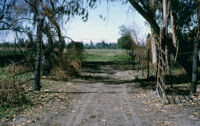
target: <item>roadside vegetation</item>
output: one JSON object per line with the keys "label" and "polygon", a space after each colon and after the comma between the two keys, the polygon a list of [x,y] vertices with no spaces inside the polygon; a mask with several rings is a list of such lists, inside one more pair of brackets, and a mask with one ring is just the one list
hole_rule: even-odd
{"label": "roadside vegetation", "polygon": [[[46,99],[42,93],[34,91],[34,81],[32,64],[34,60],[30,60],[30,61],[22,59],[29,57],[27,54],[31,54],[24,48],[23,53],[18,50],[16,54],[13,47],[9,49],[5,48],[0,51],[0,56],[2,57],[0,71],[0,119],[9,119],[22,111],[31,107],[38,104]],[[51,55],[50,64],[43,65],[41,71],[41,84],[42,90],[46,90],[61,83],[58,81],[67,81],[69,77],[75,76],[79,76],[81,72],[81,66],[83,51],[83,46],[71,44],[67,47],[68,49],[64,52],[62,61],[62,65],[59,65],[57,61],[60,59],[55,55]],[[22,57],[22,58],[17,60],[18,57]]]}

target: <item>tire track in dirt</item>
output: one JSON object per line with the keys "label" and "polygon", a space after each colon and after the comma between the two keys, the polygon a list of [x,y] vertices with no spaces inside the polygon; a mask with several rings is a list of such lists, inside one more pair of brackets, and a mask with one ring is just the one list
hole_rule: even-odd
{"label": "tire track in dirt", "polygon": [[[118,119],[118,122],[120,119],[122,124],[122,121],[124,126],[123,118],[122,114],[120,114],[124,112],[118,112],[113,110],[116,109],[118,104],[122,104],[120,98],[121,100],[120,94],[122,93],[118,91],[114,93],[102,93],[102,92],[97,95],[96,94],[96,99],[93,99],[99,101],[94,107],[94,105],[90,107],[93,107],[93,112],[91,113],[95,113],[101,117],[97,117],[96,122],[97,125],[98,123],[98,126],[105,125],[121,125],[115,121],[117,121],[116,119],[120,117],[122,118]],[[106,86],[104,85],[103,84],[102,88],[106,89]],[[126,125],[127,126],[127,119],[125,119]]]}
{"label": "tire track in dirt", "polygon": [[[70,126],[89,125],[99,125],[97,126],[106,125],[115,125],[134,126],[132,125],[142,126],[142,123],[139,118],[133,110],[128,98],[127,97],[127,90],[125,86],[123,85],[117,85],[118,89],[117,89],[116,93],[105,93],[105,91],[96,93],[94,94],[85,94],[81,99],[81,100],[83,104],[81,105],[76,106],[73,110],[75,110],[79,109],[81,111],[77,111],[78,115],[76,117],[76,113],[72,114],[71,120],[67,120],[70,125]],[[104,84],[99,87],[100,86],[94,86],[97,88],[94,90],[106,89],[108,89],[107,88],[105,84]],[[119,124],[115,121],[120,121],[120,124]],[[95,103],[94,101],[99,101]],[[128,114],[130,115],[128,117],[127,113]],[[117,109],[117,111],[114,110]],[[131,113],[131,118],[130,116]]]}
{"label": "tire track in dirt", "polygon": [[[84,94],[85,96],[81,98],[82,105],[79,105],[74,108],[74,110],[80,109],[77,111],[78,115],[76,117],[76,113],[73,114],[71,118],[68,122],[71,126],[75,126],[84,125],[82,126],[89,125],[99,125],[97,126],[106,125],[116,125],[131,126],[135,125],[140,126],[142,126],[142,123],[140,119],[134,111],[132,106],[128,98],[127,89],[126,85],[120,85],[122,84],[114,85],[109,85],[109,86],[103,83],[96,83],[92,86],[87,84],[85,85],[85,89],[91,91],[98,91],[98,92],[94,94],[95,93]],[[96,101],[94,100],[99,101],[95,104],[96,103],[91,103],[91,101]],[[107,92],[116,92],[114,93],[105,93]],[[117,109],[117,111],[114,110]],[[115,87],[114,89],[112,88]],[[104,123],[101,122],[103,121]]]}
{"label": "tire track in dirt", "polygon": [[[126,113],[127,111],[125,111],[125,108],[122,109],[122,112],[126,122],[126,126],[132,126],[134,122],[132,122],[132,120],[129,119]],[[124,106],[124,103],[126,103],[127,101],[124,102],[123,100],[124,99],[124,92],[120,93],[121,98],[120,98],[120,104],[122,104],[123,105],[123,107],[126,107]],[[123,87],[122,89],[124,89]],[[124,87],[124,86],[123,86]],[[132,116],[132,115],[131,116]]]}
{"label": "tire track in dirt", "polygon": [[[85,94],[82,96],[80,101],[83,103],[81,104],[76,105],[74,109],[72,109],[76,111],[71,111],[74,113],[69,117],[69,121],[68,119],[67,124],[69,124],[69,126],[77,126],[81,123],[82,119],[84,116],[84,114],[86,110],[91,102],[94,96],[94,93],[90,93],[89,95],[87,94]],[[80,111],[77,111],[78,110]],[[79,115],[76,115],[77,114]]]}
{"label": "tire track in dirt", "polygon": [[[77,111],[78,115],[76,115],[76,113],[73,114],[71,118],[68,122],[69,126],[76,126],[95,125],[102,125],[101,121],[91,122],[95,120],[92,119],[97,117],[92,114],[93,113],[97,113],[97,112],[102,105],[105,101],[101,99],[103,97],[101,96],[108,93],[105,93],[110,91],[101,90],[103,89],[101,88],[105,89],[104,84],[100,83],[96,83],[91,86],[86,84],[84,90],[90,90],[86,92],[96,92],[94,93],[90,93],[84,94],[84,96],[79,100],[84,104],[76,106],[74,109],[75,110],[79,109],[81,111]],[[94,101],[96,101],[99,100],[98,104],[95,104]],[[100,101],[99,99],[100,97]]]}
{"label": "tire track in dirt", "polygon": [[[122,93],[123,97],[125,100],[127,104],[125,107],[129,110],[125,112],[127,113],[127,112],[131,113],[131,117],[133,118],[131,118],[132,122],[133,122],[138,126],[142,126],[143,124],[141,120],[137,115],[133,108],[135,106],[131,105],[131,104],[129,99],[127,98],[129,98],[127,89],[126,85],[123,85],[123,87],[124,91]],[[124,115],[127,116],[127,114]],[[131,125],[133,125],[132,123]]]}

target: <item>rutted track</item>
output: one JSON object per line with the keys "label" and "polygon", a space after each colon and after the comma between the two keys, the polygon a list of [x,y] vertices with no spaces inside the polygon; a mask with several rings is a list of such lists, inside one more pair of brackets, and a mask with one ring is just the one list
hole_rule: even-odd
{"label": "rutted track", "polygon": [[193,108],[184,108],[173,106],[162,106],[157,99],[156,94],[150,90],[145,90],[138,86],[140,84],[132,81],[132,76],[138,74],[131,71],[125,70],[123,65],[120,67],[113,64],[104,64],[101,66],[95,66],[95,70],[91,67],[83,69],[83,73],[82,78],[75,79],[71,79],[70,82],[72,84],[65,86],[74,86],[73,90],[67,91],[63,90],[64,95],[72,95],[70,99],[65,101],[59,102],[53,101],[49,103],[48,107],[44,107],[39,111],[34,110],[31,114],[23,116],[19,115],[14,121],[5,122],[1,124],[9,124],[32,125],[50,125],[83,126],[132,126],[155,125],[192,125],[196,126],[200,125],[200,120],[199,116],[195,121],[188,117],[195,111],[200,111],[200,107],[197,106]]}

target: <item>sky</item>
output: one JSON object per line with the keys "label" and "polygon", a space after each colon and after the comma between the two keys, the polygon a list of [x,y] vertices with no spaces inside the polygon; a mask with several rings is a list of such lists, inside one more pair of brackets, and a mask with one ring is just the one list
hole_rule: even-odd
{"label": "sky", "polygon": [[[96,9],[90,10],[89,11],[89,17],[87,22],[83,22],[80,18],[81,17],[76,17],[66,24],[65,25],[65,31],[62,33],[66,36],[72,37],[71,38],[76,41],[90,42],[92,40],[95,44],[96,42],[100,42],[103,40],[107,42],[117,42],[117,39],[120,38],[119,30],[119,26],[123,25],[128,26],[133,26],[137,31],[138,35],[140,39],[146,38],[147,33],[149,33],[150,29],[146,26],[144,22],[145,22],[144,18],[135,10],[128,4],[124,5],[118,2],[108,3],[107,5],[106,1],[98,5]],[[103,19],[99,17],[103,17],[105,19]]]}
{"label": "sky", "polygon": [[[149,27],[146,26],[144,22],[145,22],[144,18],[135,10],[128,4],[130,3],[124,4],[120,3],[119,1],[117,2],[110,2],[107,4],[106,0],[100,2],[102,3],[97,5],[97,8],[91,10],[90,8],[89,13],[88,22],[83,22],[80,17],[77,16],[72,19],[68,22],[64,24],[64,29],[62,30],[63,36],[67,36],[71,38],[76,41],[81,41],[85,43],[90,42],[91,40],[95,43],[100,42],[103,40],[108,43],[112,42],[117,42],[117,39],[120,38],[119,30],[119,26],[123,25],[128,26],[134,27],[134,28],[137,32],[138,36],[140,40],[144,40],[150,31]],[[3,34],[1,34],[0,41],[1,42],[6,41],[10,42],[14,41],[14,37],[10,37],[15,35],[15,33],[9,33],[9,35]],[[69,40],[65,40],[68,41],[69,43]]]}

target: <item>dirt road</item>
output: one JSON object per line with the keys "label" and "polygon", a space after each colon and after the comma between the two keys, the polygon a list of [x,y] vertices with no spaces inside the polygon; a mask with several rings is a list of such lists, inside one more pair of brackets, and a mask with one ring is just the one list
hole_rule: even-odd
{"label": "dirt road", "polygon": [[[23,125],[53,125],[78,126],[138,126],[163,125],[200,126],[200,115],[198,115],[200,111],[199,104],[188,105],[187,103],[178,105],[164,105],[160,104],[159,99],[156,93],[152,90],[148,88],[148,85],[142,87],[140,82],[133,82],[133,76],[138,76],[139,74],[130,70],[126,70],[125,66],[121,66],[109,64],[102,64],[98,66],[93,64],[89,64],[92,65],[83,69],[83,73],[81,78],[77,79],[71,79],[70,82],[66,82],[61,86],[56,89],[51,89],[55,91],[58,90],[60,91],[56,94],[62,95],[62,99],[57,101],[55,100],[50,100],[47,104],[35,107],[36,108],[31,109],[31,112],[25,112],[19,115],[11,121],[5,122],[0,123],[0,124],[10,125],[8,124]],[[69,97],[66,99],[64,98]]]}

